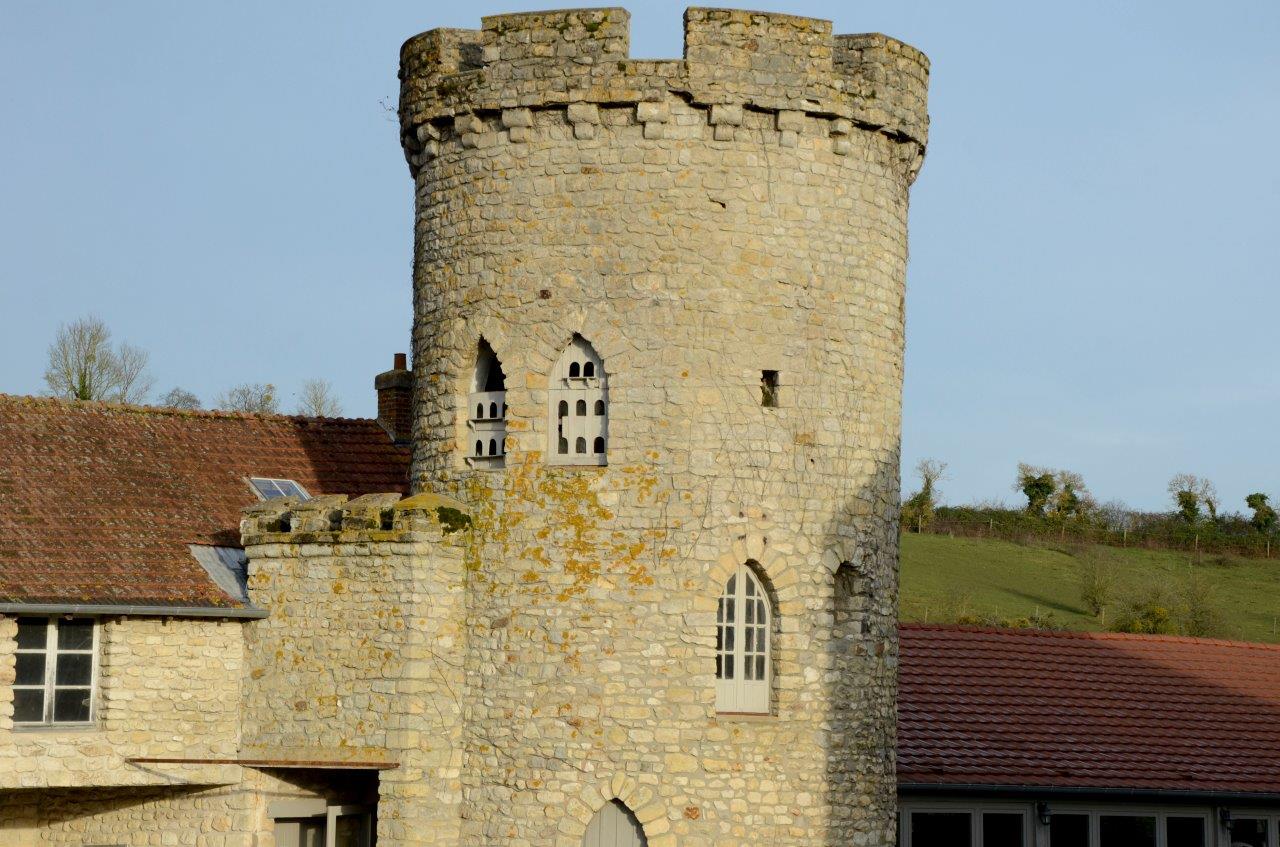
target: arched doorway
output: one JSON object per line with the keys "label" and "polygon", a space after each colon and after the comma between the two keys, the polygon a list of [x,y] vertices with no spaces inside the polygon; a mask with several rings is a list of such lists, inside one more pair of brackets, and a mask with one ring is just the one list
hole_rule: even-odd
{"label": "arched doorway", "polygon": [[612,800],[604,805],[595,815],[589,823],[583,838],[583,847],[647,847],[647,842],[639,822],[625,804],[617,800]]}

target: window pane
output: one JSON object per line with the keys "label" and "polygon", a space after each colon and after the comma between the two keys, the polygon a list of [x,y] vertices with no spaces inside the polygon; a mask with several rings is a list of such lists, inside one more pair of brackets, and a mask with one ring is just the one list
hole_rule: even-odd
{"label": "window pane", "polygon": [[78,689],[60,689],[55,691],[54,698],[54,714],[53,718],[55,722],[81,722],[89,720],[90,688]]}
{"label": "window pane", "polygon": [[93,643],[93,619],[76,619],[68,621],[64,620],[58,622],[58,650],[91,650]]}
{"label": "window pane", "polygon": [[763,655],[757,655],[756,660],[756,678],[763,681],[765,678],[764,673],[765,663],[765,659]]}
{"label": "window pane", "polygon": [[40,689],[14,689],[14,712],[13,721],[18,722],[39,722],[43,720],[44,698],[44,691]]}
{"label": "window pane", "polygon": [[1144,816],[1122,816],[1104,815],[1099,818],[1100,847],[1156,847],[1156,818]]}
{"label": "window pane", "polygon": [[966,812],[931,812],[927,813],[915,812],[911,814],[911,842],[914,847],[972,847],[970,814]]}
{"label": "window pane", "polygon": [[358,815],[342,815],[337,817],[336,822],[335,843],[336,847],[368,847],[368,840],[367,835],[370,828],[368,815],[360,814]]}
{"label": "window pane", "polygon": [[15,685],[44,685],[46,653],[17,653]]}
{"label": "window pane", "polygon": [[297,483],[291,480],[278,480],[277,485],[281,492],[285,496],[302,496],[302,491],[300,487]]}
{"label": "window pane", "polygon": [[1022,813],[983,813],[983,826],[982,847],[1023,847],[1024,823]]}
{"label": "window pane", "polygon": [[1087,815],[1079,814],[1052,814],[1050,828],[1050,847],[1089,847],[1089,819]]}
{"label": "window pane", "polygon": [[734,679],[734,657],[731,653],[724,656],[724,679]]}
{"label": "window pane", "polygon": [[18,618],[17,649],[46,649],[46,628],[49,620],[41,618]]}
{"label": "window pane", "polygon": [[1232,821],[1230,842],[1233,847],[1268,847],[1267,828],[1267,823],[1266,819],[1246,818],[1237,818]]}
{"label": "window pane", "polygon": [[1205,819],[1198,817],[1167,817],[1166,822],[1166,847],[1205,847]]}
{"label": "window pane", "polygon": [[73,654],[58,654],[55,672],[55,685],[77,685],[86,686],[91,683],[92,665],[92,655],[85,653],[77,653]]}

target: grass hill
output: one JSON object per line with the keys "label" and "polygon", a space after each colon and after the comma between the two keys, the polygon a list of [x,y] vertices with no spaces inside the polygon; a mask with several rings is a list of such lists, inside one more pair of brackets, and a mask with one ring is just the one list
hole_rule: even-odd
{"label": "grass hill", "polygon": [[[1002,541],[907,533],[902,536],[901,583],[901,618],[905,621],[953,622],[962,617],[1027,618],[1051,614],[1054,625],[1073,630],[1103,630],[1113,621],[1124,598],[1150,589],[1154,583],[1169,587],[1186,583],[1189,574],[1197,574],[1209,590],[1209,599],[1221,619],[1220,637],[1257,641],[1280,642],[1280,560],[1205,555],[1199,562],[1184,552],[1125,549],[1097,545],[1025,546]],[[1115,575],[1111,602],[1098,619],[1091,615],[1081,597],[1081,570],[1099,564]]]}

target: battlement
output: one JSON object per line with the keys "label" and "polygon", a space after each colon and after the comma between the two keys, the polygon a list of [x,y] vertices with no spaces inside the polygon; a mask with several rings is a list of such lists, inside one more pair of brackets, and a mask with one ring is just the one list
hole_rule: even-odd
{"label": "battlement", "polygon": [[403,498],[397,493],[376,493],[350,499],[345,495],[327,495],[304,500],[295,497],[275,498],[243,509],[241,524],[242,541],[245,546],[276,543],[338,543],[355,540],[382,541],[403,541],[416,532],[443,537],[468,529],[471,521],[465,506],[452,498],[426,493]]}
{"label": "battlement", "polygon": [[672,93],[710,112],[713,106],[805,114],[843,120],[924,147],[927,137],[928,60],[920,51],[881,34],[833,35],[831,21],[781,14],[706,8],[688,8],[684,20],[684,59],[642,60],[629,57],[629,14],[622,8],[595,8],[501,15],[483,18],[480,30],[436,29],[411,38],[402,46],[400,114],[403,144],[410,158],[457,116],[499,114],[504,110],[566,107],[572,104],[617,105],[659,102]]}

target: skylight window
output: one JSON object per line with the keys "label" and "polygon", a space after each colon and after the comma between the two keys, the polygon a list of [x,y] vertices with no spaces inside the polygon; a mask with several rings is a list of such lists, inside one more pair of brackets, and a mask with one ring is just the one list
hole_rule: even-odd
{"label": "skylight window", "polygon": [[295,481],[288,479],[258,478],[250,478],[250,483],[255,491],[262,500],[284,497],[297,497],[303,499],[309,499],[309,494]]}

